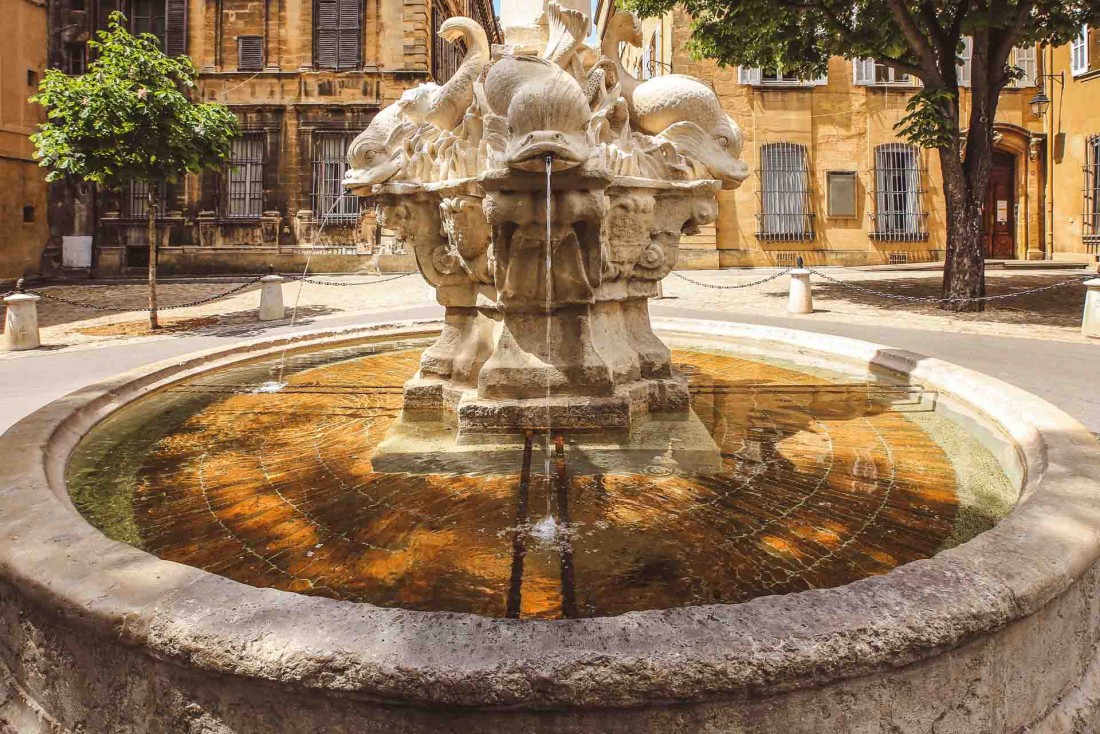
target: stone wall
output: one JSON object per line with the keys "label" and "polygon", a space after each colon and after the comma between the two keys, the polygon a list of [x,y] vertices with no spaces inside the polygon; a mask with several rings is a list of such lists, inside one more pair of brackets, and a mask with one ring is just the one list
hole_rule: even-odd
{"label": "stone wall", "polygon": [[[1055,74],[1064,74],[1064,86],[1055,81],[1047,81],[1046,92],[1053,102],[1042,122],[1050,140],[1041,151],[1044,157],[1052,161],[1047,206],[1051,224],[1049,237],[1053,242],[1054,258],[1060,260],[1096,262],[1100,249],[1100,236],[1091,236],[1092,230],[1086,227],[1083,219],[1086,211],[1083,191],[1087,185],[1085,167],[1087,162],[1086,143],[1088,138],[1100,134],[1100,117],[1097,113],[1097,96],[1100,92],[1100,74],[1093,72],[1075,77],[1071,74],[1069,45],[1044,51],[1046,66]],[[1100,53],[1094,45],[1091,54]]]}
{"label": "stone wall", "polygon": [[39,272],[41,257],[48,235],[45,173],[33,159],[33,146],[28,137],[43,118],[40,108],[26,100],[35,90],[46,66],[46,11],[44,7],[21,0],[0,0],[0,11],[4,18],[4,43],[0,45],[0,183],[0,274],[0,285]]}

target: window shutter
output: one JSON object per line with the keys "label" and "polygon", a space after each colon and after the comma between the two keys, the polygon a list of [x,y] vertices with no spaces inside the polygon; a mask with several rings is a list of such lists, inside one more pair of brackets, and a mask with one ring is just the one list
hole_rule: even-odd
{"label": "window shutter", "polygon": [[873,85],[875,82],[875,63],[873,59],[861,58],[857,58],[853,60],[853,83],[856,85]]}
{"label": "window shutter", "polygon": [[1083,26],[1078,36],[1074,38],[1071,44],[1071,74],[1076,75],[1087,72],[1089,67],[1088,54],[1088,30],[1087,26]]}
{"label": "window shutter", "polygon": [[361,46],[359,29],[360,23],[360,9],[358,0],[338,0],[338,21],[339,25],[338,56],[337,68],[342,69],[350,69],[357,68],[360,64],[360,50]]}
{"label": "window shutter", "polygon": [[1021,87],[1032,87],[1036,85],[1037,73],[1037,51],[1035,46],[1019,47],[1014,49],[1012,65],[1021,70],[1021,77],[1014,82],[1014,86]]}
{"label": "window shutter", "polygon": [[963,37],[963,48],[959,57],[960,61],[957,65],[957,70],[958,82],[960,86],[971,87],[973,42],[972,37]]}
{"label": "window shutter", "polygon": [[187,0],[166,0],[165,49],[165,53],[171,57],[186,55],[187,51]]}
{"label": "window shutter", "polygon": [[263,36],[238,36],[238,53],[237,70],[242,71],[263,71]]}
{"label": "window shutter", "polygon": [[317,67],[333,69],[337,68],[339,56],[338,52],[339,42],[339,9],[337,0],[318,0],[316,6],[317,12],[316,21],[316,37],[315,62]]}
{"label": "window shutter", "polygon": [[761,68],[743,67],[739,67],[739,83],[743,85],[756,86],[760,86],[762,82],[762,72]]}

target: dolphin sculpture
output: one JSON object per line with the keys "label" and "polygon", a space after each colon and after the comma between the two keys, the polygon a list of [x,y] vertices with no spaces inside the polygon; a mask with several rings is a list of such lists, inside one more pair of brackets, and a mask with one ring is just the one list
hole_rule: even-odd
{"label": "dolphin sculpture", "polygon": [[348,151],[349,166],[344,179],[344,187],[361,195],[368,195],[373,185],[385,182],[399,173],[409,161],[409,155],[403,143],[420,129],[433,126],[441,130],[452,130],[459,125],[474,99],[474,84],[489,60],[490,48],[485,31],[475,20],[463,17],[453,17],[444,22],[439,29],[440,36],[453,43],[465,39],[468,50],[455,74],[442,86],[432,83],[424,84],[403,93],[400,99],[377,113],[366,129],[353,140]]}
{"label": "dolphin sculpture", "polygon": [[738,125],[723,111],[718,97],[710,87],[693,77],[677,74],[661,75],[642,82],[629,74],[619,59],[619,43],[625,42],[635,46],[642,46],[641,23],[632,13],[622,12],[614,15],[610,21],[601,46],[602,53],[614,62],[622,95],[626,99],[632,125],[637,131],[667,139],[685,156],[693,159],[706,168],[710,175],[722,182],[723,189],[735,189],[749,176],[748,166],[740,159],[743,143],[743,135]]}

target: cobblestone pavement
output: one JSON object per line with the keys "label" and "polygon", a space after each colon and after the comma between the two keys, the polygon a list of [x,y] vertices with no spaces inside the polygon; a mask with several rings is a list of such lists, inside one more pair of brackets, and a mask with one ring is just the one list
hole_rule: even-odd
{"label": "cobblestone pavement", "polygon": [[[942,274],[938,271],[864,271],[832,268],[821,271],[842,283],[832,283],[813,275],[815,314],[799,317],[800,321],[824,320],[839,323],[1087,343],[1079,331],[1085,288],[1076,284],[991,303],[982,314],[952,314],[929,304],[895,300],[857,290],[851,286],[905,296],[938,296]],[[47,300],[38,303],[43,345],[53,349],[141,340],[172,338],[185,334],[237,331],[250,324],[257,326],[258,284],[208,304],[162,312],[161,320],[168,328],[152,335],[146,327],[147,289],[142,283],[48,286],[44,292],[84,303],[135,310],[106,313]],[[287,281],[283,286],[288,315],[297,303],[297,323],[324,323],[325,319],[433,304],[433,293],[417,273],[400,278],[390,276],[316,276],[323,281],[344,284],[348,287]],[[724,290],[693,284],[674,274],[665,280],[663,305],[730,314],[764,317],[786,317],[787,276],[746,289]],[[990,271],[987,276],[989,295],[1032,289],[1089,275],[1085,270]],[[215,279],[210,281],[162,284],[158,290],[160,303],[166,306],[208,298],[238,286],[242,281]],[[778,271],[755,269],[684,272],[683,277],[713,286],[729,286],[754,281]]]}

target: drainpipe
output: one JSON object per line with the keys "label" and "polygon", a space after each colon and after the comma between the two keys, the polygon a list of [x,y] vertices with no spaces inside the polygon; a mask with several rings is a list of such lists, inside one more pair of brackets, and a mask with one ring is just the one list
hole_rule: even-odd
{"label": "drainpipe", "polygon": [[[1044,125],[1047,133],[1046,160],[1044,188],[1046,193],[1046,220],[1045,224],[1046,246],[1045,259],[1053,260],[1054,240],[1054,206],[1053,171],[1055,163],[1054,158],[1054,125],[1053,120],[1056,113],[1056,106],[1052,101],[1049,118],[1044,118]],[[1046,72],[1052,74],[1053,66],[1053,48],[1048,45]],[[1053,91],[1053,83],[1051,85]]]}

